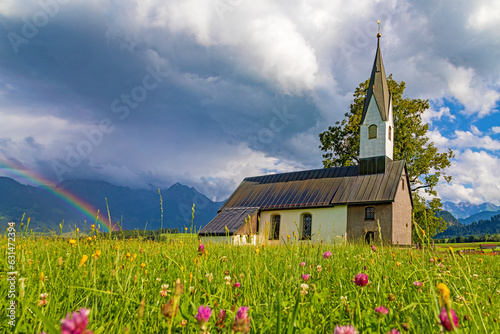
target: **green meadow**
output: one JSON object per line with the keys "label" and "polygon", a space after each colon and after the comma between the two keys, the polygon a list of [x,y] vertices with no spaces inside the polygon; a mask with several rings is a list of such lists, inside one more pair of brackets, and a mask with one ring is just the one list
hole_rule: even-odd
{"label": "green meadow", "polygon": [[[18,230],[15,246],[15,270],[10,270],[7,262],[8,240],[6,234],[2,238],[3,251],[1,280],[2,310],[7,310],[10,300],[7,296],[11,288],[7,283],[8,272],[15,271],[15,326],[10,326],[5,315],[0,323],[0,332],[33,333],[61,333],[61,321],[68,313],[85,308],[89,310],[87,329],[97,333],[201,333],[196,316],[200,305],[209,306],[213,311],[204,330],[211,333],[234,333],[232,325],[238,309],[242,306],[249,307],[250,333],[332,333],[337,325],[352,325],[361,333],[386,333],[394,329],[402,333],[439,333],[443,330],[439,320],[441,309],[437,284],[443,283],[450,289],[451,306],[458,316],[458,333],[500,333],[500,273],[497,256],[486,254],[460,254],[446,249],[438,252],[426,247],[420,250],[376,245],[375,252],[369,245],[357,244],[328,245],[292,242],[282,246],[235,246],[223,244],[205,244],[205,252],[199,252],[199,242],[194,235],[168,235],[160,241],[110,238],[109,234],[90,231],[68,238],[30,235]],[[354,278],[359,272],[368,275],[369,283],[364,286],[355,285]],[[170,302],[178,306],[178,312],[161,307]],[[374,309],[382,305],[389,310],[388,314],[379,314]],[[218,319],[219,310],[225,310],[226,318]],[[174,298],[177,278],[182,285],[177,286],[178,296]],[[325,252],[331,252],[331,258],[323,257]],[[414,282],[423,283],[420,288]]]}

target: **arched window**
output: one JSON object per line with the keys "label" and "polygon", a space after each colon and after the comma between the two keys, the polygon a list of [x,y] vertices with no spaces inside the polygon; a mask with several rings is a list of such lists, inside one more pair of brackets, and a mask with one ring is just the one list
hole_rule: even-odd
{"label": "arched window", "polygon": [[368,139],[373,139],[377,138],[377,126],[373,124],[369,126],[368,131]]}
{"label": "arched window", "polygon": [[303,214],[302,217],[302,230],[301,232],[302,236],[302,240],[309,240],[311,239],[312,231],[312,215],[310,214]]}
{"label": "arched window", "polygon": [[279,240],[280,222],[280,215],[273,215],[271,218],[271,228],[269,236],[269,240]]}
{"label": "arched window", "polygon": [[392,139],[391,138],[392,127],[390,126],[389,125],[388,138],[391,142]]}

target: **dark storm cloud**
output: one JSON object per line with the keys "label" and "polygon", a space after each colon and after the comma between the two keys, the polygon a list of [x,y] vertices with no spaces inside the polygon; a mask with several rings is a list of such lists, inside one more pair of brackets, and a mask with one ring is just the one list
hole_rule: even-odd
{"label": "dark storm cloud", "polygon": [[[451,98],[463,105],[463,114],[490,118],[499,97],[498,31],[491,28],[496,16],[481,12],[481,4],[473,2],[467,4],[394,1],[360,1],[348,5],[330,1],[319,1],[313,6],[307,2],[285,4],[263,1],[234,3],[221,14],[210,1],[167,1],[153,4],[148,1],[45,1],[59,6],[46,11],[37,1],[12,1],[0,4],[3,37],[0,41],[0,114],[2,118],[0,152],[3,158],[13,158],[55,181],[66,178],[104,178],[115,183],[140,187],[163,186],[178,181],[197,186],[210,196],[220,199],[229,194],[245,176],[269,172],[321,167],[318,135],[347,112],[354,88],[370,74],[376,43],[377,18],[382,20],[382,47],[387,72],[406,82],[410,96],[430,98],[435,106]],[[27,34],[30,24],[37,24],[36,33]],[[25,40],[15,39],[12,33]],[[48,20],[42,22],[44,12]]]}

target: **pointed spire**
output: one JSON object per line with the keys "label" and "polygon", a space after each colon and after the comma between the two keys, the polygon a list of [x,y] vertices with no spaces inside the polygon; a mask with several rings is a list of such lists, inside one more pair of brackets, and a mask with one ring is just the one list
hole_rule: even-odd
{"label": "pointed spire", "polygon": [[378,21],[379,25],[379,29],[377,35],[377,47],[375,59],[372,70],[369,86],[365,100],[361,122],[363,123],[367,112],[368,106],[372,96],[374,96],[376,102],[381,116],[384,121],[387,121],[389,113],[390,96],[384,67],[380,47],[380,21]]}

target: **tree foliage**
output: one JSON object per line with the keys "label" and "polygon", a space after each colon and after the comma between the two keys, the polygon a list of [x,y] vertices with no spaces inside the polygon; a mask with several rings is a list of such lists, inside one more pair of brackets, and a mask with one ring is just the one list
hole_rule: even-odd
{"label": "tree foliage", "polygon": [[[450,159],[454,156],[451,148],[446,152],[439,152],[436,146],[429,139],[427,135],[430,126],[422,121],[422,115],[429,107],[429,101],[422,99],[411,99],[403,96],[406,83],[394,81],[392,75],[387,78],[392,97],[394,126],[394,160],[402,160],[406,161],[414,205],[413,212],[416,222],[432,236],[446,228],[446,224],[444,220],[435,216],[435,212],[440,211],[442,204],[435,188],[439,181],[443,179],[449,183],[452,177],[443,172],[445,168],[450,166]],[[343,120],[338,122],[319,135],[321,143],[320,147],[323,152],[323,164],[324,168],[355,165],[359,164],[360,123],[366,94],[368,89],[369,79],[357,86],[354,95],[354,100]],[[429,202],[423,198],[428,197],[434,197]]]}

